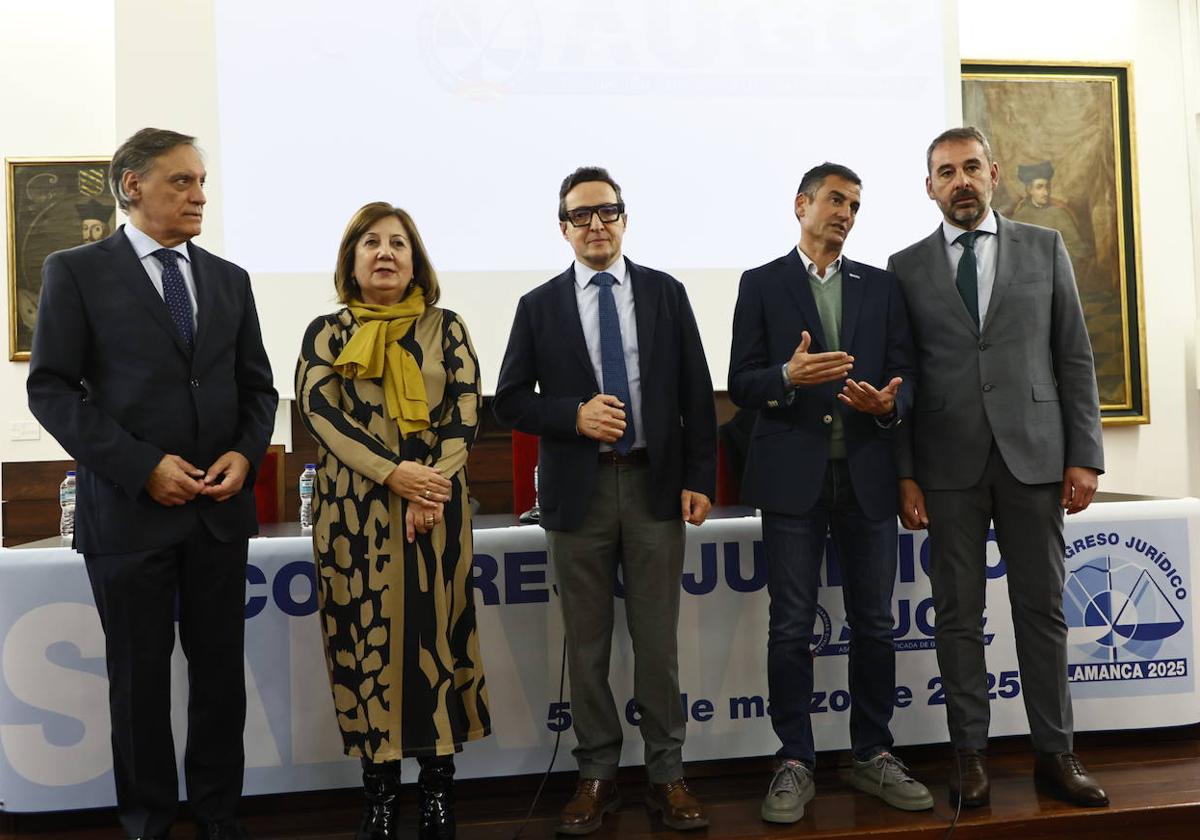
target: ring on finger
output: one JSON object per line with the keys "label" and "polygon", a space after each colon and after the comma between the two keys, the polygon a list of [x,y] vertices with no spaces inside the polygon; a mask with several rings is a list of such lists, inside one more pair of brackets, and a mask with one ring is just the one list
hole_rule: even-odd
{"label": "ring on finger", "polygon": [[424,492],[424,498],[428,499],[431,495],[431,491],[427,488]]}

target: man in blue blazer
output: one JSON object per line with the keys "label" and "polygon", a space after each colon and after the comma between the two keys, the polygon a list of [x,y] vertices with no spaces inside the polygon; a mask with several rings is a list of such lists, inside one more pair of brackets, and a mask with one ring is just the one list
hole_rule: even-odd
{"label": "man in blue blazer", "polygon": [[768,654],[768,679],[772,724],[781,741],[778,767],[760,811],[765,821],[784,823],[799,821],[813,795],[814,743],[809,711],[813,684],[812,642],[822,557],[831,534],[842,572],[843,594],[850,631],[849,687],[853,702],[849,721],[854,758],[849,778],[854,785],[903,810],[932,808],[932,797],[891,752],[890,722],[895,686],[892,597],[897,557],[897,498],[892,429],[906,418],[912,403],[913,348],[903,298],[894,275],[841,256],[860,207],[861,179],[845,166],[825,162],[804,174],[794,204],[801,231],[800,244],[781,258],[743,274],[734,316],[729,385],[735,404],[760,411],[749,448],[743,483],[743,500],[762,510],[770,603]]}
{"label": "man in blue blazer", "polygon": [[622,746],[621,720],[608,683],[615,565],[622,565],[627,620],[636,653],[634,686],[650,786],[646,801],[670,828],[687,829],[708,825],[703,809],[684,782],[681,750],[685,733],[677,670],[677,633],[685,522],[698,525],[706,518],[715,489],[716,429],[712,383],[697,327],[684,287],[669,275],[635,264],[621,255],[621,244],[627,221],[619,187],[604,168],[584,167],[565,178],[559,193],[560,230],[575,252],[575,262],[565,272],[521,297],[500,374],[493,410],[501,422],[539,437],[539,505],[561,596],[580,776],[575,794],[562,812],[558,832],[583,835],[599,829],[604,815],[620,806],[614,781]]}
{"label": "man in blue blazer", "polygon": [[178,785],[170,719],[170,664],[178,608],[179,637],[189,664],[188,740],[184,763],[188,797],[203,839],[242,837],[234,816],[242,785],[244,720],[243,627],[247,538],[257,532],[252,475],[270,440],[277,400],[246,272],[190,243],[202,227],[205,169],[192,137],[165,130],[142,129],[116,150],[110,167],[111,189],[130,223],[103,240],[51,255],[44,264],[42,293],[27,385],[30,408],[39,421],[79,463],[74,548],[83,553],[106,639],[118,815],[129,837],[166,837],[177,810]]}

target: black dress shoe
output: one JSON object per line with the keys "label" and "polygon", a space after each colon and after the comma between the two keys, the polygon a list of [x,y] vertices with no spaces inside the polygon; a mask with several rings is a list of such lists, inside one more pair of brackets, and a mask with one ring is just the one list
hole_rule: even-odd
{"label": "black dress shoe", "polygon": [[986,806],[990,800],[990,786],[984,754],[978,750],[959,749],[957,753],[957,766],[950,769],[949,784],[950,804],[956,806],[961,802],[962,807],[969,808]]}
{"label": "black dress shoe", "polygon": [[196,840],[249,840],[249,834],[234,820],[209,823],[197,823]]}
{"label": "black dress shoe", "polygon": [[1042,794],[1076,805],[1086,807],[1101,807],[1109,804],[1109,799],[1106,793],[1090,775],[1076,755],[1070,751],[1061,753],[1038,753],[1035,765],[1035,786]]}

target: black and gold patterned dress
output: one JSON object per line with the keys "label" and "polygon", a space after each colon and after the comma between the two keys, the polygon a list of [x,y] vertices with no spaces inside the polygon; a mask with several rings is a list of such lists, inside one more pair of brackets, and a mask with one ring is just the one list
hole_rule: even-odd
{"label": "black and gold patterned dress", "polygon": [[[472,535],[465,466],[477,427],[481,401],[478,365],[465,325],[455,313],[429,306],[400,341],[420,365],[428,400],[431,427],[402,440],[397,422],[386,415],[381,379],[345,379],[331,367],[359,325],[347,309],[316,319],[306,331],[296,372],[296,394],[303,422],[319,444],[313,530],[320,612],[337,719],[347,753],[378,763],[410,756],[452,755],[463,743],[490,734],[488,698],[480,657],[472,590]],[[434,467],[453,484],[443,522],[410,545],[405,539],[404,517],[408,502],[390,491],[383,482],[401,460],[415,460]]]}

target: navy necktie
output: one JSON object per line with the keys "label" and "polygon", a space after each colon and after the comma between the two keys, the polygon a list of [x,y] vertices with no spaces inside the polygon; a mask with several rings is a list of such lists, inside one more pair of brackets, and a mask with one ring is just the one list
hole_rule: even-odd
{"label": "navy necktie", "polygon": [[162,275],[163,297],[171,317],[189,352],[193,349],[193,310],[182,273],[177,262],[180,256],[177,252],[169,249],[159,249],[152,254],[162,266]]}
{"label": "navy necktie", "polygon": [[624,405],[626,426],[622,437],[612,445],[619,454],[627,454],[632,447],[635,436],[627,370],[619,319],[612,287],[616,277],[606,272],[601,272],[593,276],[590,282],[598,287],[599,332],[601,348],[602,386],[604,392],[620,399]]}
{"label": "navy necktie", "polygon": [[958,263],[956,274],[956,285],[969,314],[977,327],[980,323],[978,304],[978,275],[976,254],[974,248],[975,242],[980,234],[978,231],[970,231],[959,235],[955,241],[963,247],[963,252]]}

